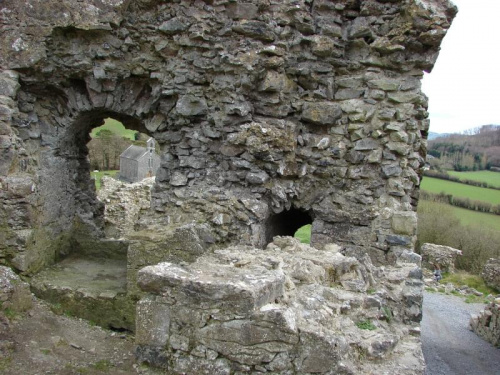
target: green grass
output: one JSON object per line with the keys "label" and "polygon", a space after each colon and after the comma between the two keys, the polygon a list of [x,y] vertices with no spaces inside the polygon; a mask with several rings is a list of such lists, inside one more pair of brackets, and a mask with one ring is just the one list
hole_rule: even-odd
{"label": "green grass", "polygon": [[101,360],[97,362],[92,366],[97,370],[102,371],[106,371],[110,369],[113,365],[110,361],[106,360]]}
{"label": "green grass", "polygon": [[456,197],[460,197],[487,202],[495,205],[500,203],[500,191],[498,190],[483,188],[439,179],[426,176],[422,178],[421,189],[436,194],[443,192],[450,194]]}
{"label": "green grass", "polygon": [[498,292],[492,288],[485,285],[484,280],[480,276],[471,274],[463,271],[459,271],[451,274],[445,273],[442,278],[441,283],[445,284],[447,283],[451,283],[457,286],[467,285],[468,287],[473,288],[485,295],[492,294],[497,294]]}
{"label": "green grass", "polygon": [[480,182],[485,182],[493,186],[500,187],[500,172],[495,172],[484,170],[485,171],[465,172],[447,171],[448,174],[452,176],[457,177],[461,179],[467,179]]}
{"label": "green grass", "polygon": [[310,244],[311,234],[311,223],[300,228],[295,232],[294,237],[299,239],[302,242],[300,243]]}
{"label": "green grass", "polygon": [[356,325],[359,329],[368,330],[375,330],[377,327],[369,320],[366,320],[358,322],[357,321]]}
{"label": "green grass", "polygon": [[118,135],[122,137],[127,138],[134,141],[136,131],[126,129],[122,123],[118,121],[108,117],[105,121],[104,125],[94,128],[91,132],[91,138],[95,138],[98,132],[104,129],[109,130]]}
{"label": "green grass", "polygon": [[91,178],[94,178],[95,180],[96,188],[98,191],[101,187],[101,180],[103,176],[108,176],[115,177],[119,171],[120,170],[112,170],[108,171],[103,171],[95,172],[91,172]]}
{"label": "green grass", "polygon": [[465,226],[478,226],[487,227],[493,230],[500,232],[500,215],[479,212],[444,204],[438,203],[433,202],[434,205],[440,205],[448,207],[452,209],[454,215],[459,219],[461,224]]}

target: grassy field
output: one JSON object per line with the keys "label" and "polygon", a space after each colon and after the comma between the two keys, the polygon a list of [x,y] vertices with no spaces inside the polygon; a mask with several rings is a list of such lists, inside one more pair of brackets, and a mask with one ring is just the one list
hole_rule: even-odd
{"label": "grassy field", "polygon": [[469,172],[465,172],[447,171],[448,174],[452,176],[457,177],[460,179],[467,179],[480,182],[485,182],[492,186],[500,187],[500,172],[493,172],[485,170],[483,171]]}
{"label": "grassy field", "polygon": [[459,219],[461,224],[465,226],[478,226],[487,227],[495,231],[500,232],[500,215],[489,214],[457,207],[442,203],[433,202],[431,203],[437,207],[443,207],[443,212],[450,208],[454,215]]}
{"label": "grassy field", "polygon": [[424,176],[421,185],[421,189],[437,194],[444,192],[452,195],[456,197],[460,197],[487,202],[495,205],[500,203],[500,191],[498,190],[483,188],[439,179],[426,176]]}
{"label": "grassy field", "polygon": [[97,132],[104,129],[109,130],[116,134],[128,139],[133,140],[135,139],[135,135],[136,131],[126,129],[122,123],[116,120],[110,118],[106,118],[104,125],[94,128],[91,133],[91,137],[95,139]]}
{"label": "grassy field", "polygon": [[119,171],[117,170],[112,170],[108,171],[103,171],[95,172],[91,172],[91,178],[95,179],[96,190],[97,189],[98,191],[101,187],[101,178],[104,176],[108,176],[115,177]]}

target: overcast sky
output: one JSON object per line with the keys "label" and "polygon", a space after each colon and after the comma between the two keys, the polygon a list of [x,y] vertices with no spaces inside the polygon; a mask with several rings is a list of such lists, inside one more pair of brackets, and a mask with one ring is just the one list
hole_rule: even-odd
{"label": "overcast sky", "polygon": [[423,90],[429,98],[429,108],[431,124],[430,131],[441,133],[457,132],[487,124],[500,124],[500,0],[451,0],[459,7],[459,12],[455,19],[442,44],[441,51],[436,64],[431,74],[426,74],[423,81]]}

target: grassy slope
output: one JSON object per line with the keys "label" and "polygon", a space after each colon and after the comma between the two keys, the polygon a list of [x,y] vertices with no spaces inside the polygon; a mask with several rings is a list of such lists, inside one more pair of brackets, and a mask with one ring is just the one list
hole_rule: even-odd
{"label": "grassy slope", "polygon": [[116,120],[109,118],[107,118],[102,126],[94,128],[91,133],[91,138],[95,138],[98,131],[104,129],[109,130],[116,134],[128,139],[132,140],[136,139],[134,137],[136,131],[126,129],[122,123]]}
{"label": "grassy slope", "polygon": [[311,232],[311,224],[308,224],[298,229],[294,235],[294,237],[298,238],[302,243],[310,244]]}
{"label": "grassy slope", "polygon": [[481,182],[485,182],[493,186],[500,187],[500,172],[482,171],[470,172],[466,172],[446,171],[449,175],[457,177],[461,179],[467,179]]}
{"label": "grassy slope", "polygon": [[443,206],[443,212],[445,208],[450,208],[455,216],[459,219],[462,225],[469,226],[473,226],[477,225],[479,226],[488,227],[493,230],[500,232],[500,215],[497,215],[479,212],[461,208],[445,204],[440,203],[432,202],[433,205],[439,206]]}
{"label": "grassy slope", "polygon": [[95,172],[91,172],[91,178],[93,178],[95,179],[96,189],[99,190],[101,186],[101,179],[104,175],[108,176],[115,177],[119,171],[117,170],[112,170],[108,171],[103,171]]}
{"label": "grassy slope", "polygon": [[476,200],[488,202],[492,204],[500,204],[500,191],[498,190],[477,187],[464,184],[429,177],[427,176],[422,178],[421,189],[434,193],[444,192],[459,197],[469,198],[472,200]]}

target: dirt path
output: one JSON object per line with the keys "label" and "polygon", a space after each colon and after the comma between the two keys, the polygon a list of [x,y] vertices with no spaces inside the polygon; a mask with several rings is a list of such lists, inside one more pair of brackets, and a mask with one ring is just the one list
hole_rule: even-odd
{"label": "dirt path", "polygon": [[467,304],[459,297],[425,292],[422,325],[422,339],[423,351],[427,366],[426,375],[500,375],[500,350],[480,338],[468,329],[469,318],[471,313],[476,313],[485,307],[481,304]]}
{"label": "dirt path", "polygon": [[0,375],[37,375],[42,374],[65,375],[95,375],[99,374],[122,375],[153,374],[151,370],[136,364],[134,354],[135,345],[132,336],[119,332],[114,332],[90,325],[85,321],[76,318],[54,315],[45,303],[36,301],[32,310],[9,323],[10,329],[5,333],[0,331],[0,342],[11,343],[4,354],[0,356]]}

